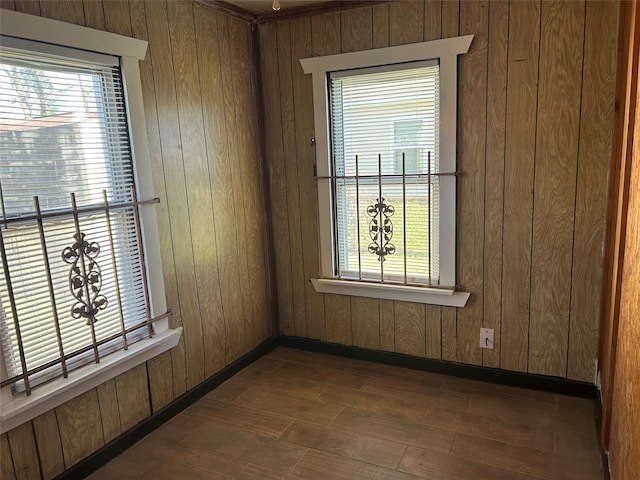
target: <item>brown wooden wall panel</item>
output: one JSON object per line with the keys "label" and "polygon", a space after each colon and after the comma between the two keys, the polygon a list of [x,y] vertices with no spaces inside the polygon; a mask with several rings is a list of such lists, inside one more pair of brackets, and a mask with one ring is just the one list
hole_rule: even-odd
{"label": "brown wooden wall panel", "polygon": [[315,48],[322,48],[318,42],[313,43],[311,21],[307,18],[291,20],[291,61],[295,118],[296,161],[298,165],[298,177],[300,197],[304,273],[307,335],[312,338],[324,340],[326,336],[323,296],[315,292],[310,280],[319,274],[319,261],[317,249],[317,222],[315,213],[317,209],[315,181],[313,177],[315,158],[315,150],[311,140],[314,136],[312,90],[311,78],[303,72],[298,59],[312,56]]}
{"label": "brown wooden wall panel", "polygon": [[[294,99],[290,93],[293,89],[293,69],[291,50],[291,29],[289,20],[277,23],[278,81],[279,96],[281,108],[281,123],[282,139],[284,147],[283,157],[286,173],[288,226],[289,230],[290,264],[292,283],[292,293],[294,332],[297,336],[307,336],[304,268],[302,260],[303,254],[301,211],[300,202],[300,191],[298,183],[298,164],[296,156],[296,149]],[[276,244],[276,250],[282,246]]]}
{"label": "brown wooden wall panel", "polygon": [[58,427],[57,419],[54,411],[50,410],[44,414],[37,417],[32,420],[33,428],[36,444],[40,446],[46,445],[46,448],[39,447],[38,451],[42,476],[45,480],[54,478],[63,472],[65,468],[61,442]]}
{"label": "brown wooden wall panel", "polygon": [[571,312],[569,328],[568,377],[584,381],[593,381],[595,373],[594,359],[597,355],[602,274],[603,270],[602,256],[596,253],[601,251],[604,232],[606,205],[600,200],[607,195],[607,184],[600,179],[607,178],[611,145],[611,128],[614,110],[614,96],[602,96],[600,92],[613,90],[615,83],[616,58],[610,53],[616,49],[618,11],[603,2],[586,2],[584,59],[580,135],[576,200],[574,249],[572,267]]}
{"label": "brown wooden wall panel", "polygon": [[327,342],[336,343],[348,345],[354,344],[352,329],[353,325],[352,316],[355,312],[351,304],[350,298],[346,296],[336,295],[325,295],[324,301],[325,301],[326,328]]}
{"label": "brown wooden wall panel", "polygon": [[[625,127],[632,138],[630,151],[623,153],[629,163],[627,174],[624,168],[621,188],[626,191],[628,202],[626,206],[626,233],[623,242],[624,247],[621,288],[619,303],[620,311],[618,320],[617,347],[614,341],[615,377],[608,380],[613,382],[611,404],[611,429],[609,445],[609,460],[612,480],[632,480],[640,470],[640,330],[639,321],[640,317],[640,122],[637,117],[640,107],[640,90],[638,80],[640,74],[637,49],[629,66],[631,70],[629,80],[630,98],[626,101],[635,103],[636,118],[631,118]],[[632,33],[629,39],[637,48],[640,29],[640,12],[627,6],[624,11],[631,13]]]}
{"label": "brown wooden wall panel", "polygon": [[118,402],[118,394],[116,388],[116,380],[112,379],[97,387],[98,401],[105,443],[107,443],[115,438],[122,433],[122,428],[120,420],[120,414]]}
{"label": "brown wooden wall panel", "polygon": [[506,100],[507,104],[506,117],[504,182],[502,296],[502,307],[500,367],[509,370],[526,371],[528,364],[528,343],[533,190],[535,151],[540,19],[540,2],[511,2],[509,12],[509,33]]}
{"label": "brown wooden wall panel", "polygon": [[15,428],[7,433],[16,479],[21,480],[35,480],[41,478],[41,473],[36,443],[32,423],[28,422]]}
{"label": "brown wooden wall panel", "polygon": [[506,117],[506,97],[509,19],[509,1],[494,1],[489,3],[489,26],[487,86],[487,129],[485,170],[484,229],[484,264],[483,287],[484,304],[483,315],[483,327],[494,329],[494,349],[483,349],[483,365],[496,368],[500,366],[500,338],[502,314],[502,275],[504,184]]}
{"label": "brown wooden wall panel", "polygon": [[378,350],[381,342],[380,307],[380,300],[371,298],[357,297],[351,298],[351,321],[353,333],[353,344],[360,347]]}
{"label": "brown wooden wall panel", "polygon": [[[603,161],[611,147],[606,105],[611,106],[613,87],[606,61],[612,62],[616,3],[589,4],[572,2],[507,1],[466,2],[433,0],[426,2],[402,2],[302,17],[277,23],[277,53],[261,59],[264,71],[275,72],[263,77],[265,91],[279,92],[278,101],[269,98],[277,112],[265,112],[265,120],[281,112],[283,140],[266,138],[272,169],[280,162],[295,169],[295,175],[287,171],[285,184],[271,183],[279,190],[299,196],[299,202],[287,198],[291,269],[302,268],[305,273],[291,276],[291,292],[305,290],[305,303],[294,314],[297,336],[337,338],[336,327],[342,329],[343,342],[429,357],[519,371],[540,371],[580,380],[591,380],[584,375],[594,365],[593,329],[600,299],[591,293],[600,280],[594,280],[601,266],[578,264],[579,258],[601,255],[596,244],[602,241],[604,193]],[[474,34],[470,51],[459,59],[458,167],[463,173],[458,185],[458,282],[473,295],[465,308],[406,305],[383,300],[366,315],[359,314],[362,300],[351,297],[351,310],[335,306],[335,296],[326,297],[323,306],[315,307],[308,280],[317,270],[316,201],[306,134],[312,114],[310,80],[300,75],[299,59],[314,55],[324,55],[455,36]],[[479,349],[479,327],[494,328],[494,350]],[[561,369],[545,370],[531,357],[534,353],[557,364]],[[260,39],[273,39],[273,26],[259,25]],[[379,339],[368,338],[374,318],[379,318]],[[599,16],[608,20],[596,29],[584,23]],[[601,92],[597,99],[583,96],[596,88]],[[557,342],[542,347],[549,337],[561,339]],[[560,219],[547,229],[548,218]],[[347,322],[354,337],[345,336]],[[286,295],[295,306],[295,294]],[[552,105],[560,114],[550,114]],[[559,52],[553,46],[566,45]],[[551,274],[559,266],[560,275]]]}
{"label": "brown wooden wall panel", "polygon": [[10,445],[8,439],[8,435],[5,433],[0,436],[0,473],[2,474],[2,478],[5,479],[15,480],[16,477],[15,472]]}
{"label": "brown wooden wall panel", "polygon": [[[52,478],[163,407],[267,338],[271,333],[270,281],[267,265],[265,215],[259,131],[257,113],[253,42],[250,24],[189,1],[50,1],[30,2],[21,0],[8,6],[17,10],[148,40],[147,58],[140,63],[140,70],[154,189],[161,202],[156,207],[167,305],[172,311],[171,326],[185,328],[178,347],[76,398],[2,436],[2,476],[10,478]],[[304,289],[302,284],[303,307],[301,320],[304,324]]]}
{"label": "brown wooden wall panel", "polygon": [[426,312],[425,305],[399,301],[394,301],[395,333],[395,348],[397,352],[421,357],[425,357],[426,340]]}
{"label": "brown wooden wall panel", "polygon": [[582,57],[585,7],[583,2],[544,2],[542,6],[539,85],[534,186],[533,234],[530,311],[529,372],[561,376],[566,376],[573,239],[575,206],[575,193],[580,116]]}
{"label": "brown wooden wall panel", "polygon": [[458,139],[457,168],[462,174],[458,180],[457,205],[457,235],[458,251],[457,282],[466,290],[472,292],[467,305],[457,311],[457,361],[478,365],[482,364],[482,353],[476,342],[482,322],[483,304],[484,190],[485,182],[487,82],[488,7],[487,2],[461,2],[459,35],[474,34],[473,42],[468,53],[459,58],[458,121]]}
{"label": "brown wooden wall panel", "polygon": [[279,99],[280,86],[278,54],[278,27],[276,23],[269,23],[261,30],[259,39],[262,85],[265,137],[272,140],[266,143],[266,160],[269,167],[269,172],[271,199],[272,204],[271,215],[273,226],[273,236],[274,244],[279,246],[275,249],[275,262],[279,316],[279,331],[285,335],[295,335],[295,328],[293,306],[292,277],[291,273],[292,267],[290,245],[287,178],[284,160],[284,156],[282,111]]}
{"label": "brown wooden wall panel", "polygon": [[[56,408],[55,412],[58,422],[58,426],[62,447],[65,468],[68,469],[82,459],[94,452],[105,444],[100,414],[97,391],[93,389],[75,398]],[[15,455],[13,447],[14,461],[15,465]],[[46,444],[41,446],[46,448]]]}

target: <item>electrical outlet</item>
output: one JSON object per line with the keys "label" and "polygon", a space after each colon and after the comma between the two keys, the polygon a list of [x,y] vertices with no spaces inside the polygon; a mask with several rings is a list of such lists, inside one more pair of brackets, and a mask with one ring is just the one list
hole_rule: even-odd
{"label": "electrical outlet", "polygon": [[480,330],[480,347],[486,349],[493,349],[494,343],[494,329],[482,328]]}

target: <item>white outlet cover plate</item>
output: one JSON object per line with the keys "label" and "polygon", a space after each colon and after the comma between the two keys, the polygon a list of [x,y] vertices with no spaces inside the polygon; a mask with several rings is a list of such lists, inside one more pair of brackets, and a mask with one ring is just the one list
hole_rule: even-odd
{"label": "white outlet cover plate", "polygon": [[480,342],[479,344],[481,348],[489,349],[493,349],[494,341],[494,329],[482,328],[480,330]]}

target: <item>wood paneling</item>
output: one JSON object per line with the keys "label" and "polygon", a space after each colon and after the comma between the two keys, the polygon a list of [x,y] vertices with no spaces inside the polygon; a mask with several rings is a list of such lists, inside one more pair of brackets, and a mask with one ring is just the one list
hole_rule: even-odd
{"label": "wood paneling", "polygon": [[509,33],[506,102],[506,118],[504,179],[502,295],[502,312],[500,353],[500,367],[510,370],[526,371],[528,363],[528,344],[530,288],[532,217],[535,150],[539,50],[540,2],[511,2],[509,12]]}
{"label": "wood paneling", "polygon": [[[344,343],[510,370],[550,374],[592,382],[598,299],[603,218],[605,166],[610,146],[613,90],[612,73],[617,3],[512,1],[464,2],[435,0],[426,2],[400,2],[327,14],[317,14],[277,23],[277,53],[262,58],[264,90],[279,93],[279,98],[267,100],[275,112],[265,111],[265,123],[281,111],[283,139],[266,136],[269,166],[274,172],[286,165],[285,178],[271,179],[276,193],[271,202],[282,204],[282,191],[287,193],[289,237],[280,244],[276,237],[275,248],[290,249],[290,268],[304,271],[286,276],[284,292],[292,290],[285,302],[296,306],[294,335],[336,341],[336,326],[340,326]],[[368,306],[366,315],[360,315],[361,299],[352,298],[350,311],[342,307],[333,296],[319,303],[307,280],[317,274],[316,200],[308,146],[312,116],[310,80],[300,75],[299,59],[314,55],[324,55],[473,33],[471,49],[459,59],[458,104],[458,201],[457,276],[462,288],[472,293],[465,308],[411,305],[384,300]],[[494,350],[480,350],[478,340],[480,327],[494,328]],[[264,23],[258,26],[261,40],[273,44],[273,26]],[[377,318],[379,339],[368,337],[375,334]],[[349,323],[354,337],[345,335]],[[607,20],[592,26],[595,18]]]}
{"label": "wood paneling", "polygon": [[571,259],[573,248],[576,181],[579,136],[585,6],[583,2],[544,2],[542,6],[538,108],[534,181],[533,228],[529,342],[529,372],[566,377],[571,279]]}
{"label": "wood paneling", "polygon": [[[173,313],[169,324],[185,328],[179,346],[15,429],[2,436],[2,478],[53,478],[204,380],[266,339],[271,333],[270,279],[267,269],[267,257],[264,198],[257,114],[253,43],[250,24],[189,1],[48,1],[32,2],[20,0],[9,7],[26,12],[147,40],[150,47],[140,69],[154,190],[161,202],[156,206],[167,304]],[[287,219],[288,206],[281,209]],[[304,285],[300,284],[304,306]],[[290,163],[296,163],[295,152]]]}

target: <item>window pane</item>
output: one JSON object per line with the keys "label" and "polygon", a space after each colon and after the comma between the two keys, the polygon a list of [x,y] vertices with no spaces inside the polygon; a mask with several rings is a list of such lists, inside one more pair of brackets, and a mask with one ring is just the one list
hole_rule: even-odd
{"label": "window pane", "polygon": [[372,73],[356,72],[352,75],[342,74],[331,79],[331,133],[335,175],[342,177],[335,180],[335,217],[337,269],[341,277],[404,283],[437,284],[439,272],[439,226],[438,147],[439,125],[439,66],[432,65]]}

